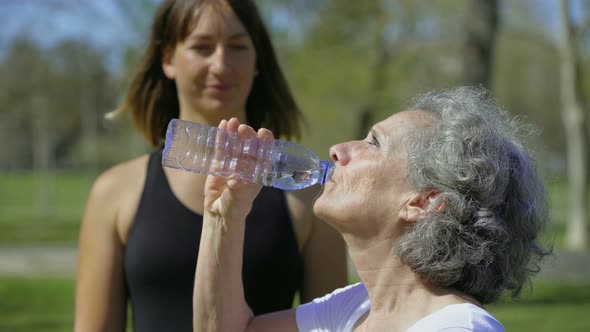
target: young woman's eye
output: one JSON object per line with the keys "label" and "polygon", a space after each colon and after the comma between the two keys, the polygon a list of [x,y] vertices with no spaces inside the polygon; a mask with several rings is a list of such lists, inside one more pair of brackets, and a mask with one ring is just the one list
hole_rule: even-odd
{"label": "young woman's eye", "polygon": [[236,43],[238,44],[230,44],[229,47],[234,50],[246,50],[248,49],[248,45],[246,44]]}
{"label": "young woman's eye", "polygon": [[212,50],[213,48],[211,45],[207,44],[196,44],[192,46],[192,50],[193,49],[199,52],[208,52]]}

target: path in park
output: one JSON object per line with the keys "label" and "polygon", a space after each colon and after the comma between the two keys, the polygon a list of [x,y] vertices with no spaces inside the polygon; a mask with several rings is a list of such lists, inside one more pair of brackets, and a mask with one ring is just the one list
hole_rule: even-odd
{"label": "path in park", "polygon": [[[36,247],[29,246],[25,247],[0,247],[0,276],[29,277],[44,277],[75,278],[77,258],[77,247],[71,247],[56,246],[52,247]],[[547,280],[590,281],[590,252],[578,253],[557,252],[553,257],[549,257],[545,262],[540,274],[539,278]]]}
{"label": "path in park", "polygon": [[25,247],[0,247],[0,276],[37,277],[48,277],[75,278],[77,259],[77,247],[71,247],[56,246],[48,247],[36,247],[29,246]]}

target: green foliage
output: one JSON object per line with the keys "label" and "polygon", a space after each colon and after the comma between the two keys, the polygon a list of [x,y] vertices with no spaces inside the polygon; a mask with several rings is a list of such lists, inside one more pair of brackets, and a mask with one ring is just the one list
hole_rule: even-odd
{"label": "green foliage", "polygon": [[[291,41],[280,40],[289,50],[282,53],[283,62],[300,104],[310,120],[309,130],[303,141],[325,157],[329,146],[344,139],[358,138],[360,110],[369,109],[372,116],[371,122],[376,122],[402,109],[406,101],[420,91],[443,88],[464,83],[478,70],[469,59],[473,57],[474,51],[466,41],[469,22],[479,22],[470,9],[470,2],[459,0],[437,1],[388,1],[360,2],[324,1],[310,8],[305,0],[299,0],[288,4],[293,16],[301,19],[301,25],[294,28],[305,33]],[[549,173],[563,176],[565,172],[565,145],[560,111],[558,63],[551,28],[542,24],[548,19],[547,13],[524,2],[502,2],[499,32],[496,36],[492,75],[492,87],[501,104],[514,113],[524,115],[541,130],[541,134],[535,142],[541,167],[547,168]]]}
{"label": "green foliage", "polygon": [[[282,63],[299,102],[310,121],[303,142],[325,157],[330,145],[340,141],[359,137],[361,111],[369,110],[374,123],[400,110],[408,99],[419,91],[442,88],[465,82],[476,69],[468,60],[473,54],[466,41],[470,22],[478,22],[468,0],[421,1],[360,1],[260,0],[260,7],[273,32]],[[7,142],[0,156],[0,169],[35,168],[41,159],[34,147],[43,139],[37,133],[46,128],[49,167],[98,169],[138,154],[146,148],[127,121],[120,125],[104,121],[102,115],[115,108],[124,95],[129,76],[142,52],[149,29],[149,23],[160,1],[154,0],[126,1],[118,0],[114,2],[122,14],[129,18],[130,33],[137,36],[137,43],[124,51],[124,68],[120,73],[109,71],[104,51],[78,41],[67,41],[45,50],[26,38],[16,41],[0,61],[0,104],[4,106],[0,116],[0,140]],[[550,159],[556,173],[563,175],[564,143],[559,107],[557,63],[550,26],[545,24],[548,14],[526,2],[504,2],[502,6],[501,27],[495,53],[493,88],[504,106],[515,113],[527,115],[544,133],[539,140],[543,160]],[[580,69],[581,74],[588,72],[587,60]],[[582,79],[581,86],[586,87],[588,79]]]}
{"label": "green foliage", "polygon": [[[82,42],[74,41],[65,41],[50,49],[42,49],[26,39],[16,41],[0,67],[0,99],[3,109],[0,119],[0,139],[11,144],[4,144],[3,152],[0,156],[0,168],[25,169],[36,167],[35,163],[46,157],[50,165],[84,164],[84,159],[77,163],[71,159],[69,153],[78,143],[88,137],[95,138],[100,132],[104,132],[101,119],[105,112],[114,108],[117,92],[115,83],[116,79],[107,69],[104,56],[101,52]],[[38,151],[42,144],[49,151]]]}

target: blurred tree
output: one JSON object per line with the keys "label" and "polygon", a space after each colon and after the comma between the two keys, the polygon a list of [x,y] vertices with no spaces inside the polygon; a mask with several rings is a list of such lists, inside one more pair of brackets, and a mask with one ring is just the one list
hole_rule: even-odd
{"label": "blurred tree", "polygon": [[[380,106],[381,96],[389,83],[389,78],[386,69],[393,59],[387,28],[391,23],[392,17],[386,9],[383,1],[361,2],[352,2],[333,1],[325,3],[320,15],[324,18],[315,25],[316,31],[312,38],[312,43],[320,47],[326,43],[343,47],[356,48],[363,51],[365,55],[364,63],[355,64],[365,66],[366,84],[364,94],[361,98],[361,102],[354,109],[355,137],[360,139],[364,138],[375,121]],[[403,36],[413,35],[414,20],[403,20],[397,24],[404,30]],[[412,7],[411,1],[400,1],[399,6],[405,8],[410,15]],[[405,17],[413,17],[409,15]]]}
{"label": "blurred tree", "polygon": [[[590,106],[590,55],[588,47],[590,44],[590,2],[581,2],[579,10],[581,14],[579,18],[579,22],[575,30],[573,30],[576,43],[576,55],[578,59],[577,73],[578,77],[580,96],[581,102],[585,110],[588,110]],[[586,163],[590,165],[590,120],[586,116],[584,129],[586,146]],[[590,187],[590,177],[587,177],[588,184]]]}
{"label": "blurred tree", "polygon": [[50,50],[49,57],[56,72],[50,92],[55,96],[52,113],[60,119],[55,129],[59,132],[56,152],[61,166],[82,166],[85,170],[96,171],[104,162],[104,157],[100,152],[100,138],[105,129],[102,120],[102,114],[113,108],[118,96],[117,86],[118,76],[109,72],[105,63],[105,56],[99,51],[81,41],[71,40],[65,40]]}
{"label": "blurred tree", "polygon": [[[48,65],[43,59],[38,48],[29,39],[21,39],[14,42],[0,66],[0,102],[2,106],[0,126],[0,137],[3,144],[0,156],[0,168],[15,170],[24,165],[32,167],[32,152],[31,121],[33,117],[31,103],[31,91],[35,89],[41,89],[42,86],[33,86],[31,82],[34,76],[39,85],[39,78],[49,71]],[[30,73],[29,77],[25,77],[24,73]]]}
{"label": "blurred tree", "polygon": [[575,29],[571,19],[568,0],[560,0],[561,32],[559,51],[561,74],[561,89],[562,117],[566,134],[569,189],[569,198],[570,206],[567,226],[566,243],[569,248],[575,250],[584,250],[588,248],[587,233],[587,175],[584,132],[584,113],[580,100],[576,73],[577,61],[573,37]]}
{"label": "blurred tree", "polygon": [[89,49],[88,45],[78,41],[69,40],[60,43],[52,51],[52,58],[60,62],[54,65],[59,69],[60,79],[55,83],[61,83],[59,87],[61,91],[55,89],[55,93],[63,98],[60,103],[61,107],[55,109],[55,115],[60,118],[63,125],[56,129],[64,133],[61,137],[59,147],[60,155],[65,158],[78,143],[82,145],[81,163],[86,169],[97,170],[99,161],[98,148],[99,123],[97,114],[100,110],[100,101],[96,96],[100,94],[104,88],[100,79],[106,70],[104,66],[102,57]]}
{"label": "blurred tree", "polygon": [[467,46],[465,54],[466,58],[466,68],[469,68],[465,72],[466,76],[465,81],[468,83],[474,83],[481,84],[490,89],[492,80],[494,48],[499,25],[499,4],[498,0],[488,0],[484,1],[476,0],[469,1],[472,9],[467,16],[466,25],[467,34],[466,41]]}
{"label": "blurred tree", "polygon": [[546,7],[537,6],[534,0],[502,1],[501,9],[500,32],[497,37],[494,60],[493,89],[501,104],[514,113],[524,116],[540,130],[541,135],[533,142],[543,174],[552,178],[564,176],[565,170],[564,134],[559,115],[560,104],[559,99],[559,65],[557,47],[553,34],[556,29],[548,30],[548,22],[556,22],[558,12],[554,11],[548,12]]}
{"label": "blurred tree", "polygon": [[[113,108],[117,95],[116,77],[108,71],[102,54],[80,41],[65,41],[50,49],[41,49],[28,39],[20,39],[15,42],[0,65],[0,101],[3,105],[2,118],[0,136],[12,143],[6,147],[6,153],[0,154],[0,168],[23,169],[35,169],[44,165],[53,165],[59,167],[78,165],[98,165],[99,149],[96,143],[103,128],[99,114]],[[73,157],[72,153],[81,145],[84,151],[80,157]]]}
{"label": "blurred tree", "polygon": [[301,0],[288,1],[280,0],[277,4],[264,1],[266,11],[278,10],[279,16],[271,19],[291,40],[289,54],[282,58],[287,60],[287,70],[304,111],[314,110],[309,115],[315,127],[322,127],[321,133],[307,132],[304,139],[309,139],[311,147],[324,152],[332,142],[365,136],[371,124],[399,109],[407,98],[422,90],[449,86],[451,82],[464,82],[464,54],[466,41],[464,21],[467,16],[466,0],[446,0],[433,3],[429,1],[385,0],[366,2],[346,2],[334,0],[311,1]]}
{"label": "blurred tree", "polygon": [[35,208],[40,215],[47,217],[51,211],[53,193],[55,189],[54,180],[52,176],[56,164],[54,151],[55,137],[52,125],[54,121],[48,112],[47,104],[50,99],[46,88],[51,83],[46,80],[53,74],[49,64],[45,61],[43,51],[36,47],[28,38],[15,41],[2,66],[0,85],[0,99],[3,103],[5,121],[4,125],[8,124],[3,141],[6,147],[6,152],[2,154],[2,158],[6,158],[4,167],[10,165],[12,169],[19,168],[35,169],[39,179],[37,192],[34,198]]}

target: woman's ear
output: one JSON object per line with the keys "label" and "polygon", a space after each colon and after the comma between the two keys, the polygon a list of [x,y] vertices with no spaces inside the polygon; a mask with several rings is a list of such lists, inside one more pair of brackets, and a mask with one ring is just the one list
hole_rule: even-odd
{"label": "woman's ear", "polygon": [[164,53],[162,59],[162,69],[165,75],[168,79],[173,80],[175,79],[175,73],[174,58],[173,51],[164,51]]}
{"label": "woman's ear", "polygon": [[400,211],[400,219],[404,221],[413,223],[423,218],[427,215],[433,213],[442,213],[446,207],[446,198],[441,195],[440,191],[435,190],[431,190],[427,192],[419,193],[414,194],[404,205]]}

